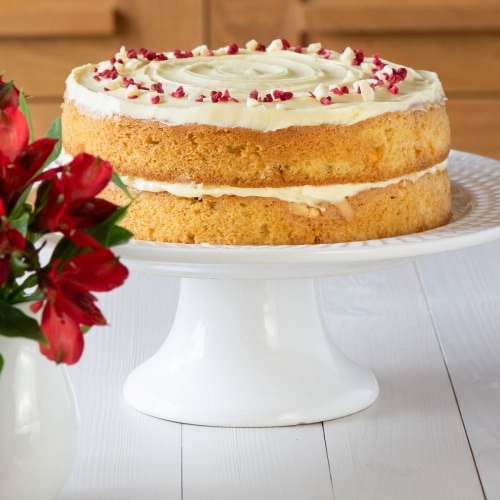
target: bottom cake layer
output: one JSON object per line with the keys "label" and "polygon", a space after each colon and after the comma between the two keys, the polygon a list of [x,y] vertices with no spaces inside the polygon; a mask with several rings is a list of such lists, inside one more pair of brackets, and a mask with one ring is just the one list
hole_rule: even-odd
{"label": "bottom cake layer", "polygon": [[[446,224],[451,216],[450,183],[446,169],[423,175],[414,182],[405,180],[382,188],[367,189],[336,203],[322,203],[320,208],[298,203],[254,196],[242,197],[231,195],[215,197],[190,198],[175,196],[166,192],[152,192],[129,189],[135,198],[122,224],[134,233],[134,239],[161,242],[230,245],[288,245],[343,242],[376,239],[424,231]],[[121,205],[127,204],[129,200],[123,192],[111,184],[103,193],[102,197]]]}

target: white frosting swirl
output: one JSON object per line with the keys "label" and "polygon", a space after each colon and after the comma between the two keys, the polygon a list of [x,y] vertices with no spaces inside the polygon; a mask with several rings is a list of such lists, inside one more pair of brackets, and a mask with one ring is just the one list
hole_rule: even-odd
{"label": "white frosting swirl", "polygon": [[[366,57],[363,62],[355,61],[355,52],[348,48],[342,53],[322,49],[320,44],[313,44],[299,53],[293,48],[285,48],[275,41],[264,51],[255,50],[255,43],[249,42],[246,47],[230,54],[227,47],[211,52],[205,47],[198,47],[187,57],[177,58],[173,52],[163,53],[162,61],[157,57],[150,60],[145,56],[129,57],[131,53],[122,48],[110,62],[85,65],[74,69],[66,81],[66,101],[72,101],[84,111],[97,116],[126,116],[138,119],[156,120],[173,125],[191,123],[230,127],[243,127],[257,130],[268,131],[294,126],[329,124],[352,124],[386,112],[405,111],[411,108],[424,108],[444,100],[444,93],[436,73],[405,68],[405,78],[391,85],[386,76],[397,72],[400,66],[384,60],[382,68],[379,57]],[[277,90],[294,94],[292,98],[285,100],[275,96],[269,103],[262,99]],[[214,103],[210,96],[213,91],[227,97]],[[341,88],[347,88],[348,93],[334,92]]]}

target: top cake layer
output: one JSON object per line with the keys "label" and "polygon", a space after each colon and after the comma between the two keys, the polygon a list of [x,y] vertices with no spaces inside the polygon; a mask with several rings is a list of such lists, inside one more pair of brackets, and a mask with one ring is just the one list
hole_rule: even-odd
{"label": "top cake layer", "polygon": [[235,44],[213,51],[204,46],[185,52],[177,51],[156,53],[145,50],[136,51],[123,48],[111,59],[96,65],[88,64],[74,69],[67,80],[65,100],[74,102],[78,107],[95,116],[123,116],[139,119],[154,120],[173,125],[186,124],[199,124],[223,127],[241,127],[262,131],[280,130],[288,127],[326,124],[337,125],[349,125],[390,112],[403,112],[411,109],[422,110],[444,101],[444,92],[436,74],[428,71],[419,71],[380,59],[377,54],[366,58],[362,52],[347,48],[341,53],[325,49],[319,44],[312,44],[305,48],[291,46],[284,40],[274,40],[267,48],[254,41],[247,43],[246,48],[239,48]]}

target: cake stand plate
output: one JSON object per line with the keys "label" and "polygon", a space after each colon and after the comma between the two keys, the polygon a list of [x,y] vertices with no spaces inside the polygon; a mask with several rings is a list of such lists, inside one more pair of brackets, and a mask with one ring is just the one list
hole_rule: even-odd
{"label": "cake stand plate", "polygon": [[463,248],[491,241],[500,237],[500,161],[452,150],[449,169],[452,185],[453,217],[446,226],[430,231],[400,237],[340,244],[285,246],[240,246],[186,245],[135,241],[118,248],[118,253],[131,269],[181,277],[179,302],[173,324],[162,347],[128,376],[124,389],[125,400],[134,408],[149,415],[177,422],[214,426],[249,427],[279,426],[318,422],[348,415],[366,408],[377,399],[379,385],[370,370],[355,363],[338,350],[325,328],[316,298],[314,278],[349,274],[386,268],[410,262],[426,255]]}

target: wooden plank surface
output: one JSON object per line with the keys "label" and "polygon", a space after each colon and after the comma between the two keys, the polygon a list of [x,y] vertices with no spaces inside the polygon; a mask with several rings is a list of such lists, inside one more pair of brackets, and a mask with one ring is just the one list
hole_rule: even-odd
{"label": "wooden plank surface", "polygon": [[496,242],[450,254],[437,255],[432,259],[423,260],[417,264],[437,334],[442,347],[461,413],[487,499],[500,499],[500,386],[500,243]]}
{"label": "wooden plank surface", "polygon": [[161,345],[171,324],[178,293],[177,279],[134,272],[125,287],[99,299],[111,327],[91,331],[86,337],[86,349],[81,363],[70,368],[81,412],[80,448],[72,472],[60,500],[115,499],[273,499],[302,500],[415,498],[472,500],[486,498],[500,498],[497,470],[500,465],[499,398],[500,363],[499,263],[500,241],[477,248],[428,257],[415,264],[365,274],[317,280],[317,287],[327,326],[338,346],[352,358],[374,370],[382,390],[376,403],[365,411],[338,420],[304,426],[256,429],[214,428],[175,424],[143,415],[128,407],[122,397],[123,382],[132,368],[148,357]]}
{"label": "wooden plank surface", "polygon": [[321,284],[322,299],[327,321],[338,346],[353,359],[371,368],[380,383],[380,396],[373,406],[355,415],[325,423],[325,433],[335,493],[338,498],[349,498],[476,499],[483,498],[459,412],[431,320],[414,267],[408,265],[381,272],[323,280]]}
{"label": "wooden plank surface", "polygon": [[235,429],[183,426],[182,437],[183,467],[183,500],[246,500],[309,499],[334,500],[322,424],[313,424],[306,426],[271,428],[249,428]]}
{"label": "wooden plank surface", "polygon": [[500,94],[496,97],[475,98],[451,94],[447,103],[447,110],[450,120],[452,148],[485,156],[500,160]]}
{"label": "wooden plank surface", "polygon": [[108,36],[113,34],[115,29],[115,14],[113,2],[99,0],[87,0],[83,2],[72,2],[57,0],[42,1],[24,0],[20,2],[8,2],[4,0],[0,0],[0,38],[17,37],[34,38],[32,37]]}
{"label": "wooden plank surface", "polygon": [[301,4],[300,0],[257,0],[241,2],[236,2],[232,0],[210,0],[209,21],[210,30],[209,35],[212,47],[226,46],[233,42],[243,45],[253,38],[266,45],[276,38],[286,38],[292,44],[300,43],[301,25],[301,19],[300,12]]}
{"label": "wooden plank surface", "polygon": [[324,31],[332,31],[338,33],[350,33],[363,32],[372,34],[376,32],[385,33],[393,32],[398,33],[409,31],[413,33],[446,32],[471,32],[500,30],[500,4],[495,0],[480,0],[475,3],[472,10],[470,2],[462,0],[442,0],[438,2],[426,0],[412,0],[399,3],[391,0],[360,0],[349,2],[334,2],[327,0],[309,0],[301,4],[304,26],[309,30],[317,32]]}
{"label": "wooden plank surface", "polygon": [[[170,50],[175,48],[190,49],[200,44],[203,38],[203,17],[202,0],[170,0],[166,2],[159,0],[117,0],[115,7],[117,13],[116,30],[108,36],[86,36],[76,33],[63,37],[0,37],[0,72],[5,71],[5,78],[13,79],[30,94],[40,98],[62,99],[67,76],[74,67],[89,63],[96,63],[111,58],[123,45],[135,48],[145,47],[152,50]],[[178,19],[186,19],[189,12],[189,29]]]}
{"label": "wooden plank surface", "polygon": [[[4,79],[11,79],[28,94],[33,97],[30,101],[36,137],[42,136],[50,124],[59,114],[67,77],[73,68],[88,63],[95,63],[107,59],[116,53],[122,45],[135,48],[146,47],[152,50],[190,49],[206,40],[204,36],[206,29],[206,13],[204,0],[118,0],[112,2],[96,0],[82,3],[63,0],[50,3],[34,1],[13,3],[0,0],[0,73],[4,73]],[[108,12],[104,19],[88,20],[85,13],[94,12],[97,8]],[[44,21],[46,15],[51,16],[48,24]],[[112,15],[113,29],[108,27]],[[30,13],[27,17],[22,14],[26,9]]]}
{"label": "wooden plank surface", "polygon": [[[130,408],[123,399],[122,390],[126,377],[139,362],[148,357],[156,350],[164,339],[170,325],[177,298],[177,280],[132,274],[126,285],[111,295],[103,295],[99,300],[99,304],[110,326],[92,330],[86,337],[86,348],[80,363],[68,369],[73,381],[80,411],[80,440],[74,467],[66,488],[60,498],[70,500],[86,500],[90,498],[130,500],[157,500],[161,498],[176,500],[182,498],[181,441],[181,426],[144,415]],[[145,297],[143,288],[147,282],[149,292]]]}

